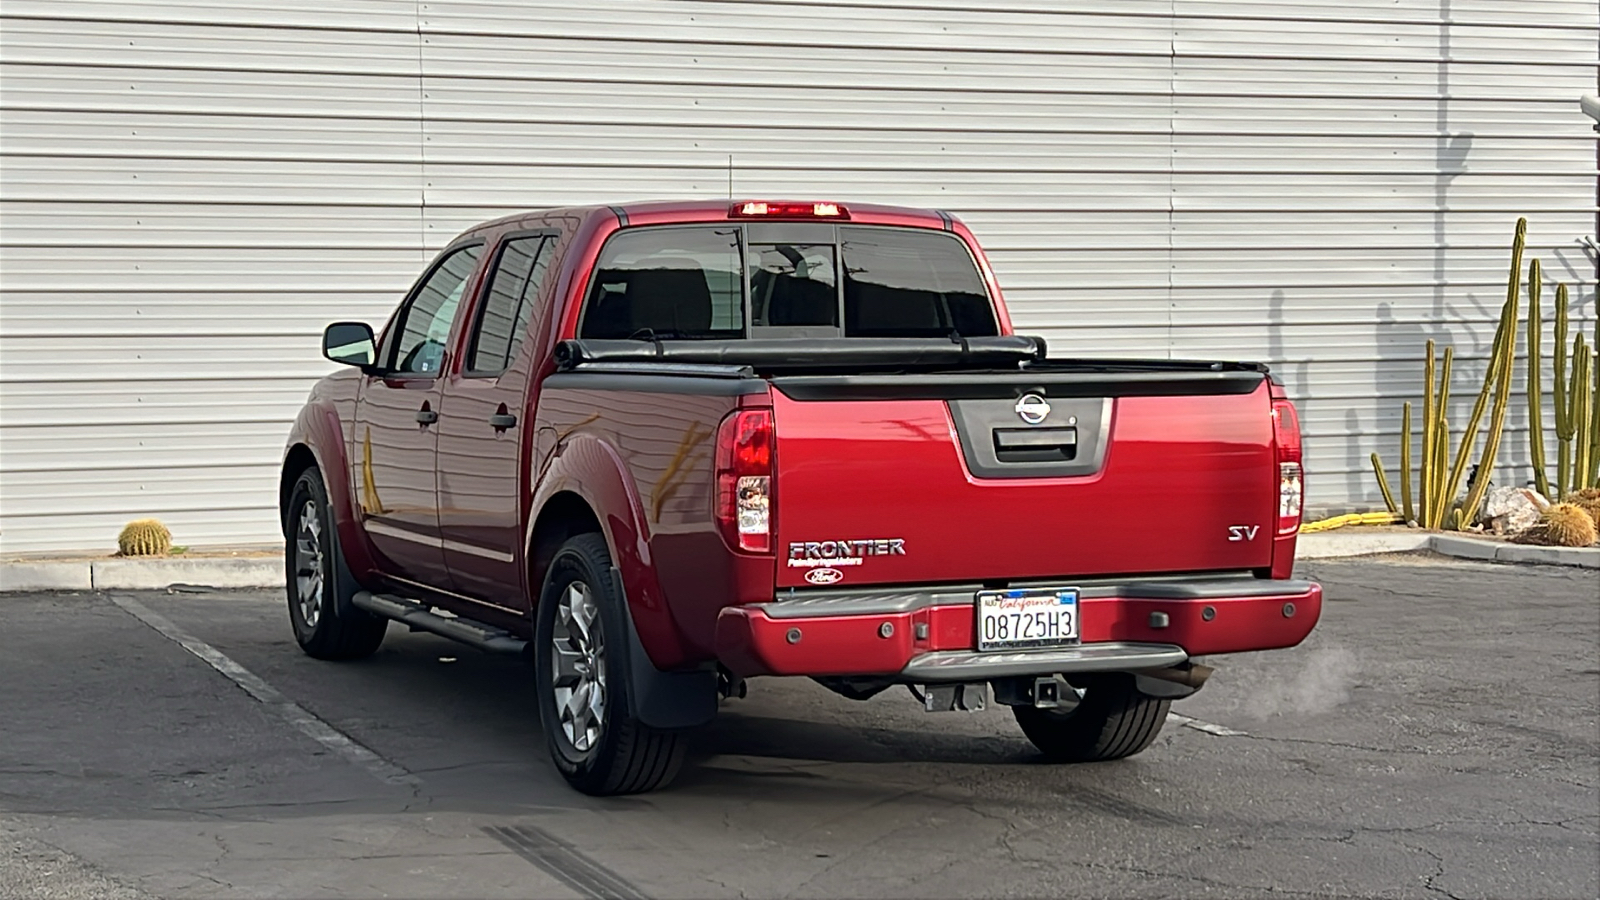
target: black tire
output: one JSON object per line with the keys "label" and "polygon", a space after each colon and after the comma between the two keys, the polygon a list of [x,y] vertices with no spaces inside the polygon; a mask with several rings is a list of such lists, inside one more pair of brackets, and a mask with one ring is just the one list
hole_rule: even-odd
{"label": "black tire", "polygon": [[1077,707],[1067,712],[1023,706],[1013,707],[1014,716],[1026,736],[1048,759],[1065,762],[1090,762],[1120,759],[1139,753],[1150,745],[1163,728],[1172,700],[1151,698],[1137,692],[1132,675],[1112,674],[1082,679],[1084,694]]}
{"label": "black tire", "polygon": [[297,643],[306,654],[321,660],[349,660],[367,657],[377,650],[385,635],[388,620],[353,607],[350,599],[360,588],[345,563],[320,469],[313,465],[301,473],[295,483],[285,514],[286,552],[286,588],[290,619]]}
{"label": "black tire", "polygon": [[[681,732],[650,728],[637,719],[630,694],[629,649],[625,601],[614,579],[607,545],[601,534],[589,533],[572,537],[556,553],[548,571],[536,612],[534,659],[540,720],[554,764],[571,786],[588,795],[603,796],[647,792],[668,784],[681,766],[686,740]],[[564,648],[565,677],[557,677],[557,642]],[[601,707],[597,715],[591,703],[598,695]]]}

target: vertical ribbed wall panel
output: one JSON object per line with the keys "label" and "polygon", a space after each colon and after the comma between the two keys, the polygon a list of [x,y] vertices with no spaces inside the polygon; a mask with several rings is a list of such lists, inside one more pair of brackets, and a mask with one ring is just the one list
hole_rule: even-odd
{"label": "vertical ribbed wall panel", "polygon": [[[608,200],[721,195],[736,194],[853,198],[947,208],[965,217],[989,247],[1020,328],[1047,335],[1058,354],[1255,357],[1274,361],[1305,410],[1314,507],[1367,506],[1376,500],[1365,455],[1394,447],[1401,399],[1419,390],[1422,339],[1452,341],[1467,359],[1455,390],[1465,403],[1503,292],[1506,241],[1516,215],[1530,216],[1532,247],[1553,275],[1573,282],[1579,320],[1593,321],[1594,266],[1574,239],[1595,229],[1595,138],[1575,99],[1595,87],[1597,10],[1593,2],[1105,2],[1070,4],[1024,0],[769,2],[417,2],[410,0],[253,0],[245,3],[7,0],[0,24],[0,551],[106,546],[127,518],[159,514],[187,544],[274,540],[274,479],[284,430],[311,381],[328,368],[316,353],[319,328],[335,318],[382,320],[430,253],[472,222],[515,209]],[[1507,461],[1522,463],[1526,441],[1515,433]]]}

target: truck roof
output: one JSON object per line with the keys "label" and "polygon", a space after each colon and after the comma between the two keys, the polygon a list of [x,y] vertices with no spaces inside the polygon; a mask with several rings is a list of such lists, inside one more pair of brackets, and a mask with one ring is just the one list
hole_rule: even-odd
{"label": "truck roof", "polygon": [[[935,210],[890,205],[841,201],[798,201],[770,198],[763,200],[671,200],[637,201],[585,206],[525,210],[481,223],[468,229],[467,233],[490,229],[536,217],[567,215],[583,218],[603,210],[622,213],[628,224],[665,224],[679,222],[729,221],[736,219],[730,212],[734,207],[748,203],[786,204],[795,203],[806,205],[824,202],[837,205],[847,211],[848,217],[829,221],[853,221],[865,224],[881,224],[938,228],[948,228],[955,219],[950,214]],[[782,217],[792,221],[795,217]]]}

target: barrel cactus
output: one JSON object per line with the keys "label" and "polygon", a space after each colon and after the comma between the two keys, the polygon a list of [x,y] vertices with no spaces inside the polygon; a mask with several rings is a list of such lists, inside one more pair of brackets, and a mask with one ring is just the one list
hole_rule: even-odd
{"label": "barrel cactus", "polygon": [[1566,498],[1566,502],[1579,507],[1589,514],[1591,518],[1595,520],[1598,529],[1600,526],[1600,488],[1589,488],[1572,493]]}
{"label": "barrel cactus", "polygon": [[165,555],[170,551],[172,538],[170,531],[158,519],[139,519],[127,524],[117,538],[119,556],[152,556]]}
{"label": "barrel cactus", "polygon": [[1587,511],[1575,504],[1569,503],[1561,503],[1552,506],[1543,516],[1546,536],[1548,543],[1560,546],[1583,547],[1594,543],[1597,539],[1597,529],[1595,521]]}

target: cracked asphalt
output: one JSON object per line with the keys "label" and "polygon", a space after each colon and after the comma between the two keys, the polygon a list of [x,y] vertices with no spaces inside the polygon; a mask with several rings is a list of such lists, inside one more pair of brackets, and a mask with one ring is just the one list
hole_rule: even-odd
{"label": "cracked asphalt", "polygon": [[805,681],[758,680],[697,738],[693,757],[673,789],[643,797],[597,800],[570,792],[545,760],[525,667],[396,627],[375,658],[355,664],[316,663],[294,648],[281,594],[270,592],[135,593],[130,596],[263,679],[280,694],[413,776],[386,782],[293,727],[282,706],[261,702],[101,594],[0,595],[0,898],[297,897],[1580,897],[1600,897],[1600,575],[1590,570],[1476,564],[1414,556],[1303,565],[1329,592],[1323,623],[1299,649],[1210,659],[1219,670],[1202,693],[1173,707],[1196,722],[1169,725],[1146,753],[1119,763],[1066,767],[1042,763],[1004,709],[927,715],[900,690],[852,703]]}

